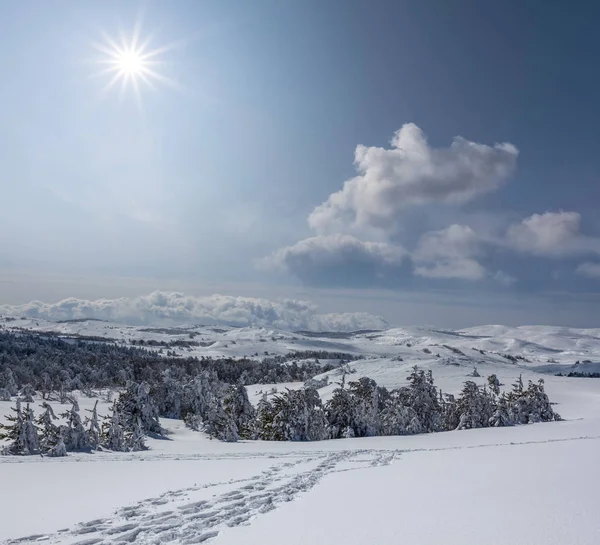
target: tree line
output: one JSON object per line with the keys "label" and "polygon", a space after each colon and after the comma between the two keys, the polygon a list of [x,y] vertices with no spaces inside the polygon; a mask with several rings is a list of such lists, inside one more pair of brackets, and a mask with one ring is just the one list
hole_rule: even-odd
{"label": "tree line", "polygon": [[[129,381],[153,383],[159,382],[165,370],[173,369],[180,375],[191,379],[204,371],[214,372],[220,381],[229,383],[258,384],[303,381],[357,357],[346,353],[318,351],[295,351],[285,355],[255,359],[249,358],[169,357],[147,348],[126,346],[108,342],[96,342],[78,339],[63,339],[55,335],[22,332],[16,333],[0,331],[0,400],[10,398],[23,388],[36,390],[45,398],[52,392],[88,391],[101,388],[124,388]],[[319,359],[328,360],[324,365],[320,363]]]}
{"label": "tree line", "polygon": [[[317,389],[309,385],[297,390],[286,390],[270,398],[265,394],[254,409],[243,383],[231,384],[221,381],[214,369],[205,369],[193,377],[183,374],[178,367],[165,369],[154,383],[130,381],[112,406],[110,415],[100,417],[96,405],[82,421],[77,401],[73,399],[71,408],[61,415],[65,423],[56,426],[57,419],[47,401],[42,404],[44,411],[37,419],[30,406],[31,391],[25,392],[29,397],[19,397],[7,424],[0,425],[0,437],[9,443],[3,451],[7,454],[45,454],[62,457],[69,451],[87,451],[105,449],[116,451],[144,450],[146,435],[162,436],[166,434],[160,423],[160,417],[181,419],[192,429],[206,432],[212,437],[225,441],[244,439],[281,441],[314,441],[330,439],[390,435],[405,435],[477,428],[493,426],[497,427],[560,420],[545,392],[543,379],[525,386],[520,376],[509,392],[500,391],[501,384],[495,375],[489,376],[483,388],[470,380],[466,381],[459,396],[444,393],[434,385],[433,375],[415,366],[408,377],[406,386],[388,390],[366,376],[346,384],[346,374],[327,402],[323,403]],[[22,404],[29,401],[24,410]]]}

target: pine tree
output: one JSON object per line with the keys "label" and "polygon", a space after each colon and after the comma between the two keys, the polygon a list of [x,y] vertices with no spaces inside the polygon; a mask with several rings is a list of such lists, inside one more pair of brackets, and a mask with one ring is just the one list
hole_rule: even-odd
{"label": "pine tree", "polygon": [[415,427],[420,430],[421,426],[412,421],[416,416],[414,410],[404,405],[401,394],[397,390],[392,392],[387,404],[381,415],[382,431],[382,435],[405,435],[411,433],[415,433]]}
{"label": "pine tree", "polygon": [[241,383],[235,386],[232,386],[227,390],[223,399],[223,410],[234,423],[239,438],[250,438],[252,433],[251,428],[255,415],[255,411],[249,400],[246,389]]}
{"label": "pine tree", "polygon": [[413,429],[421,428],[423,432],[433,432],[440,431],[443,427],[441,408],[439,404],[437,390],[434,385],[433,375],[431,369],[426,373],[415,366],[408,378],[409,386],[403,391],[404,399],[404,404],[412,409],[415,413],[415,417],[419,420],[420,426],[413,426]]}
{"label": "pine tree", "polygon": [[274,440],[273,421],[274,414],[273,407],[268,398],[267,392],[265,392],[259,401],[256,410],[252,435],[252,439],[269,440]]}
{"label": "pine tree", "polygon": [[34,389],[30,384],[25,384],[21,390],[21,393],[22,401],[29,403],[34,403],[34,397],[36,393]]}
{"label": "pine tree", "polygon": [[115,451],[128,451],[125,439],[124,432],[121,422],[121,419],[117,402],[115,401],[112,408],[112,414],[109,421],[103,425],[103,444],[107,449]]}
{"label": "pine tree", "polygon": [[127,441],[131,450],[134,451],[140,451],[147,450],[147,446],[145,442],[145,437],[142,426],[140,417],[137,417],[133,429]]}
{"label": "pine tree", "polygon": [[64,444],[63,434],[59,433],[58,439],[56,444],[48,451],[48,455],[54,457],[63,457],[68,455],[65,443]]}
{"label": "pine tree", "polygon": [[142,427],[145,433],[153,433],[161,435],[165,432],[160,425],[158,408],[153,400],[150,396],[150,388],[148,384],[144,382],[139,383],[131,382],[127,385],[126,391],[122,393],[117,403],[118,411],[123,425],[127,430],[131,431],[136,423],[136,419],[139,417]]}
{"label": "pine tree", "polygon": [[328,424],[318,392],[313,389],[302,389],[297,391],[291,390],[275,395],[271,404],[266,400],[259,404],[257,416],[260,420],[257,427],[258,437],[263,439],[281,441],[314,441],[328,438]]}
{"label": "pine tree", "polygon": [[206,423],[205,430],[210,435],[222,441],[229,442],[234,442],[238,441],[240,437],[238,427],[232,414],[226,411],[221,402],[215,404],[208,414]]}
{"label": "pine tree", "polygon": [[23,442],[25,446],[26,454],[35,454],[39,452],[39,447],[38,430],[35,424],[35,419],[33,411],[30,407],[29,403],[27,403],[24,413],[23,438]]}
{"label": "pine tree", "polygon": [[9,392],[10,396],[15,396],[18,394],[19,390],[18,386],[15,380],[14,375],[11,369],[9,368],[4,370],[2,382],[5,389]]}
{"label": "pine tree", "polygon": [[54,422],[57,418],[51,406],[47,402],[43,402],[42,405],[44,411],[38,418],[37,423],[41,430],[40,437],[40,447],[42,451],[46,452],[56,446],[60,438],[60,432],[59,427]]}
{"label": "pine tree", "polygon": [[491,426],[498,427],[510,426],[513,425],[513,422],[509,412],[509,408],[507,399],[505,393],[503,393],[498,399],[494,413],[490,419],[489,422]]}
{"label": "pine tree", "polygon": [[493,374],[487,377],[487,379],[488,385],[490,390],[494,395],[498,396],[500,393],[500,382],[496,374]]}
{"label": "pine tree", "polygon": [[485,419],[485,415],[482,396],[477,384],[472,381],[466,381],[457,404],[457,408],[459,416],[459,423],[456,429],[458,430],[479,428],[489,425],[487,420]]}
{"label": "pine tree", "polygon": [[10,444],[3,449],[3,454],[26,455],[35,454],[39,452],[39,448],[38,433],[33,412],[28,403],[24,411],[22,410],[20,400],[17,398],[16,408],[11,408],[16,415],[9,415],[6,418],[10,424],[0,424],[0,439],[10,441]]}
{"label": "pine tree", "polygon": [[332,438],[355,437],[354,422],[354,407],[353,398],[349,391],[344,386],[345,381],[343,378],[341,387],[333,391],[331,399],[325,404],[325,411],[330,430],[330,434]]}
{"label": "pine tree", "polygon": [[356,437],[376,436],[381,434],[381,424],[380,413],[384,408],[389,392],[385,389],[377,386],[375,381],[366,377],[362,377],[357,381],[349,382],[349,391],[352,398],[352,426]]}
{"label": "pine tree", "polygon": [[537,384],[529,381],[528,387],[524,394],[527,399],[529,412],[527,419],[528,423],[547,422],[561,419],[560,415],[554,412],[551,406],[549,399],[544,390],[544,380],[540,378]]}
{"label": "pine tree", "polygon": [[97,411],[98,400],[97,399],[92,410],[87,409],[87,411],[91,413],[91,417],[86,417],[86,424],[88,427],[87,433],[89,444],[92,449],[98,449],[101,441],[101,428],[99,423],[99,419]]}
{"label": "pine tree", "polygon": [[68,451],[78,451],[90,449],[90,445],[87,434],[80,417],[78,404],[73,403],[73,407],[60,415],[67,420],[64,438],[65,446]]}
{"label": "pine tree", "polygon": [[460,415],[458,411],[458,406],[454,395],[450,394],[445,394],[441,402],[442,418],[442,429],[449,431],[454,430],[458,427],[460,420]]}

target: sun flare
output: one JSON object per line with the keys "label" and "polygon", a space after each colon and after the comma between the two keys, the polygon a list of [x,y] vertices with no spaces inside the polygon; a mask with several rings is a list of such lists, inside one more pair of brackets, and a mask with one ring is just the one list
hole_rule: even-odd
{"label": "sun flare", "polygon": [[118,42],[105,34],[103,43],[97,43],[93,45],[103,56],[96,62],[105,67],[96,75],[107,75],[109,80],[105,87],[107,91],[119,85],[122,95],[129,88],[133,89],[138,105],[141,100],[141,84],[154,88],[156,83],[176,87],[176,82],[159,72],[159,68],[166,63],[160,58],[164,53],[173,48],[174,44],[154,48],[150,48],[151,37],[147,37],[144,41],[140,40],[140,30],[137,24],[135,29],[130,38],[123,37]]}

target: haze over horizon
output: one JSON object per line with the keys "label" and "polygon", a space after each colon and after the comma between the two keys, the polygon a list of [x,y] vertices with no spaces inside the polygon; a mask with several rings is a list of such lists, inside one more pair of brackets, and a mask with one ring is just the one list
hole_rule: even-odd
{"label": "haze over horizon", "polygon": [[0,163],[2,167],[0,217],[0,312],[36,312],[41,317],[122,316],[145,323],[166,313],[179,319],[210,314],[225,322],[352,327],[382,324],[459,328],[478,324],[600,326],[600,162],[597,137],[600,36],[596,30],[600,5],[529,2],[348,1],[281,3],[274,0],[226,1],[51,3],[34,0],[26,3],[6,3],[0,8],[1,60],[6,75],[0,93]]}

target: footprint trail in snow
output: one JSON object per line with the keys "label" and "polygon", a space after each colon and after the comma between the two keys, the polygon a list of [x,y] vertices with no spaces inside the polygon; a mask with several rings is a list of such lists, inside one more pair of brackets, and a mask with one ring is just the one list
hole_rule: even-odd
{"label": "footprint trail in snow", "polygon": [[[144,500],[132,506],[122,508],[109,517],[78,524],[74,528],[47,535],[37,535],[6,541],[6,545],[41,543],[60,543],[66,545],[122,545],[133,543],[156,545],[166,543],[186,545],[206,542],[228,527],[248,524],[251,519],[274,509],[281,503],[292,501],[298,494],[308,491],[318,484],[326,474],[389,465],[399,452],[395,451],[354,450],[328,453],[297,452],[295,459],[277,464],[270,469],[250,478],[205,485],[167,492],[157,497]],[[211,494],[211,489],[227,490],[218,494]]]}

